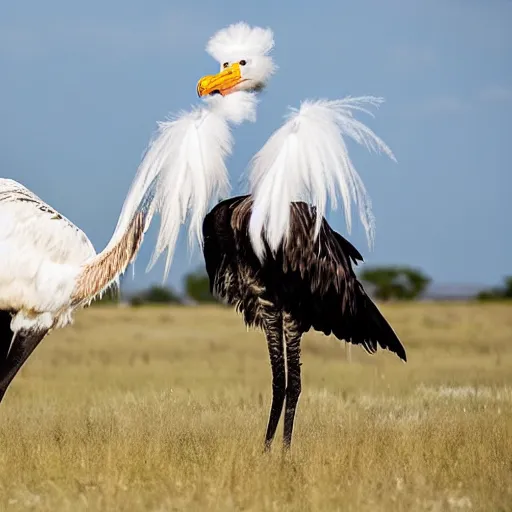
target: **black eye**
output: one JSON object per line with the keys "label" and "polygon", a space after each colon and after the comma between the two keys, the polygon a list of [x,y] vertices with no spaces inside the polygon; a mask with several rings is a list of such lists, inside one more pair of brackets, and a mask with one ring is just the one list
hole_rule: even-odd
{"label": "black eye", "polygon": [[229,62],[226,62],[223,64],[223,68],[227,68],[229,66]]}
{"label": "black eye", "polygon": [[241,66],[245,66],[247,62],[245,61],[247,60],[240,60],[239,63]]}

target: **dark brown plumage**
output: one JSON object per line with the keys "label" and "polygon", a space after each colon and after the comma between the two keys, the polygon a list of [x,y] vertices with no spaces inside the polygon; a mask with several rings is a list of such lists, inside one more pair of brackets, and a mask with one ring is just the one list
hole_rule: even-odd
{"label": "dark brown plumage", "polygon": [[248,232],[252,203],[251,196],[239,196],[221,202],[206,216],[203,225],[204,246],[203,250],[212,293],[221,300],[236,307],[242,313],[246,325],[263,328],[267,339],[273,378],[273,397],[265,443],[268,449],[273,439],[285,400],[284,443],[288,447],[291,441],[295,411],[301,388],[300,365],[300,341],[303,334],[312,328],[327,335],[334,334],[338,339],[361,345],[369,353],[375,353],[378,345],[395,353],[405,362],[407,357],[404,348],[393,330],[364,290],[353,270],[352,265],[363,259],[358,251],[323,219],[318,240],[313,240],[315,213],[306,203],[296,202],[291,205],[290,236],[277,253],[272,255],[268,247],[263,265],[253,251]]}

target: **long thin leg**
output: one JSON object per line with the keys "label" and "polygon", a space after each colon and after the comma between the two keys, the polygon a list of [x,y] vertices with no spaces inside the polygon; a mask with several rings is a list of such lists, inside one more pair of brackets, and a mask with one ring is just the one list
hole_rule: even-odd
{"label": "long thin leg", "polygon": [[271,309],[265,314],[264,327],[269,353],[272,372],[272,401],[265,441],[265,450],[269,449],[275,434],[282,412],[285,396],[286,379],[285,372],[283,337],[283,330],[282,313],[275,309]]}
{"label": "long thin leg", "polygon": [[24,363],[48,332],[46,331],[41,332],[25,331],[19,331],[13,341],[11,349],[6,359],[0,363],[0,402],[1,402],[10,384]]}
{"label": "long thin leg", "polygon": [[299,329],[298,323],[293,319],[289,313],[284,313],[283,318],[284,333],[286,349],[287,373],[286,402],[284,424],[284,431],[283,442],[285,448],[289,448],[291,444],[296,408],[299,398],[301,392],[300,345],[302,334]]}

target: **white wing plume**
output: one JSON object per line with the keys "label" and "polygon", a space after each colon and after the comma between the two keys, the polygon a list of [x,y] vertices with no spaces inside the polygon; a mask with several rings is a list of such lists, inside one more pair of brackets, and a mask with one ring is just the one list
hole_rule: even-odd
{"label": "white wing plume", "polygon": [[146,230],[156,212],[161,213],[161,222],[155,249],[148,268],[152,267],[162,252],[167,248],[167,253],[164,280],[169,271],[180,227],[190,214],[189,242],[195,237],[202,243],[202,222],[212,201],[229,192],[229,183],[225,160],[231,152],[233,143],[229,123],[238,124],[246,120],[255,121],[256,94],[247,92],[239,92],[225,97],[215,96],[206,98],[204,106],[183,113],[171,120],[159,124],[157,135],[150,144],[128,194],[115,233],[122,233],[137,211],[150,208],[146,220]]}
{"label": "white wing plume", "polygon": [[255,252],[261,260],[264,256],[263,230],[271,250],[275,252],[288,234],[290,203],[299,200],[307,202],[316,208],[316,226],[314,236],[317,237],[325,211],[328,196],[334,210],[337,205],[337,192],[341,194],[348,230],[351,230],[351,200],[359,207],[359,214],[365,229],[370,247],[373,242],[375,225],[370,201],[363,183],[352,163],[343,136],[348,136],[371,151],[383,152],[396,161],[391,149],[368,127],[353,117],[353,111],[362,111],[371,114],[364,105],[378,106],[384,99],[368,96],[330,101],[324,100],[303,102],[298,110],[292,109],[285,124],[273,134],[264,146],[252,159],[250,171],[250,186],[254,202],[250,225],[250,236]]}

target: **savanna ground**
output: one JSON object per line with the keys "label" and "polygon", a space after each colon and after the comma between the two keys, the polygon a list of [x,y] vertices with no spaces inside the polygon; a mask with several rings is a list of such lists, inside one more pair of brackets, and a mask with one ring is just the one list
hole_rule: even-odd
{"label": "savanna ground", "polygon": [[413,304],[382,307],[407,347],[409,362],[403,365],[394,355],[381,351],[371,357],[355,346],[348,354],[344,344],[317,334],[307,334],[303,343],[303,385],[291,454],[281,453],[281,425],[272,453],[262,454],[262,444],[270,402],[271,380],[266,345],[260,332],[248,332],[234,311],[220,307],[127,309],[94,307],[80,313],[74,326],[54,333],[40,346],[13,383],[0,407],[0,511],[166,511],[170,510],[231,511],[307,511],[311,510],[386,511],[512,511],[512,305],[455,305]]}

